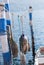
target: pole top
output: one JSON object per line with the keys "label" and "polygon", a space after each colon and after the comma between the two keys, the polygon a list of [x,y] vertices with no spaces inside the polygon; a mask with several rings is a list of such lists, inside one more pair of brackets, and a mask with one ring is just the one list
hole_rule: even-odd
{"label": "pole top", "polygon": [[32,6],[29,6],[29,12],[32,13]]}
{"label": "pole top", "polygon": [[32,6],[29,6],[29,9],[32,9]]}
{"label": "pole top", "polygon": [[5,4],[2,2],[0,2],[0,6],[3,6],[3,8]]}

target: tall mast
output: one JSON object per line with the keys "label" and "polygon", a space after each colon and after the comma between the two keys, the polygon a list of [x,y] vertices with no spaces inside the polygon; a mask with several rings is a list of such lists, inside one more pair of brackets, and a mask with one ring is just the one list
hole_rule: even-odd
{"label": "tall mast", "polygon": [[31,32],[32,44],[32,49],[33,61],[33,65],[34,65],[35,59],[35,44],[34,39],[33,30],[32,19],[32,7],[30,5],[29,10],[29,19]]}

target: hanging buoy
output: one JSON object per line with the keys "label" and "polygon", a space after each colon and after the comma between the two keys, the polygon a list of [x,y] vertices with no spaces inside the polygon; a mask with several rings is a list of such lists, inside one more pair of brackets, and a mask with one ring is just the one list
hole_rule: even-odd
{"label": "hanging buoy", "polygon": [[11,35],[11,37],[10,41],[11,45],[10,43],[12,52],[13,58],[14,58],[18,56],[18,47],[16,43],[13,39]]}
{"label": "hanging buoy", "polygon": [[[13,58],[17,57],[18,55],[18,48],[17,44],[13,39],[12,35],[12,31],[11,30],[10,39],[10,44],[12,52]],[[12,15],[13,17],[13,12]],[[13,23],[13,20],[12,21]]]}
{"label": "hanging buoy", "polygon": [[20,51],[25,54],[26,54],[27,51],[30,51],[30,47],[27,36],[24,35],[23,26],[23,16],[20,17],[20,18],[22,25],[22,34],[19,40],[20,47]]}
{"label": "hanging buoy", "polygon": [[27,51],[30,51],[30,47],[27,36],[26,36],[23,34],[22,34],[19,40],[20,47],[20,51],[25,54],[26,54]]}

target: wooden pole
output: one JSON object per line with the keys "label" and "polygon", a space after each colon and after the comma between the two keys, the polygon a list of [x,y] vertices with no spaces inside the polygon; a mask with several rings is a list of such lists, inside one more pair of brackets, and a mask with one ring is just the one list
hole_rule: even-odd
{"label": "wooden pole", "polygon": [[32,7],[30,5],[29,10],[29,14],[30,26],[31,32],[32,44],[32,49],[33,61],[33,65],[34,65],[35,59],[35,44],[34,39],[33,30],[32,19]]}

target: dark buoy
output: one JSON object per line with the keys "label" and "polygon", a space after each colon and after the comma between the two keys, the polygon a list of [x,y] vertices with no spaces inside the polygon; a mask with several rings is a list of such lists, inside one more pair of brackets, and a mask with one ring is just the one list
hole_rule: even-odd
{"label": "dark buoy", "polygon": [[23,16],[20,17],[20,18],[22,25],[22,34],[19,39],[20,51],[25,54],[26,54],[27,51],[30,51],[30,47],[29,42],[27,36],[24,35],[23,26]]}
{"label": "dark buoy", "polygon": [[26,36],[23,34],[22,34],[19,40],[20,47],[20,51],[22,51],[22,53],[26,54],[27,51],[30,51],[30,47],[27,36]]}
{"label": "dark buoy", "polygon": [[20,51],[20,61],[21,59],[20,64],[22,65],[26,65],[26,60],[25,55],[27,51],[30,51],[30,47],[27,36],[24,35],[23,28],[23,17],[21,15],[21,19],[20,17],[22,25],[22,34],[19,39]]}
{"label": "dark buoy", "polygon": [[15,41],[13,39],[11,34],[10,43],[12,52],[13,58],[17,57],[18,55],[18,47]]}

